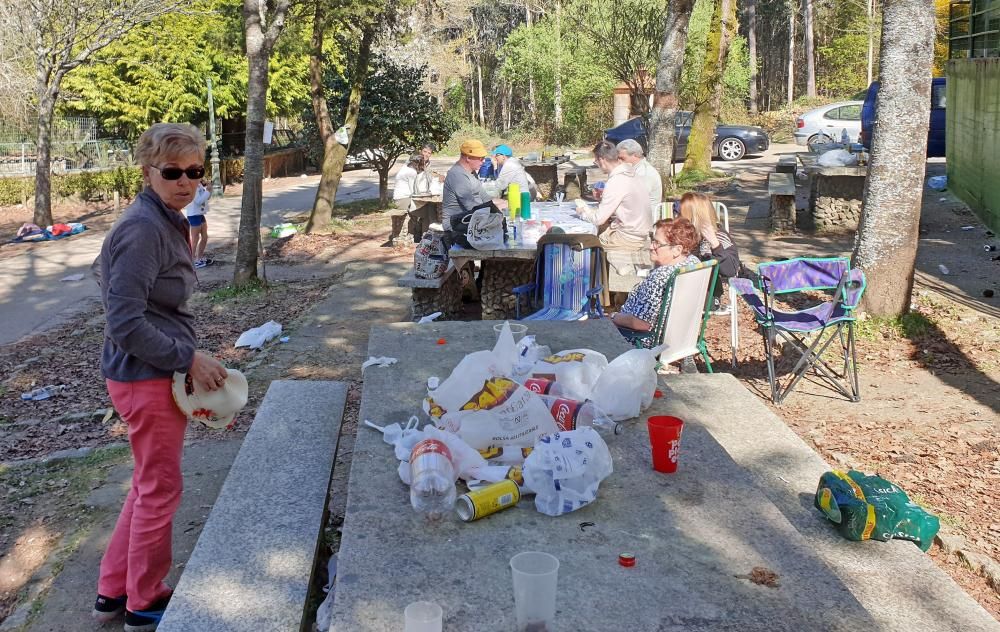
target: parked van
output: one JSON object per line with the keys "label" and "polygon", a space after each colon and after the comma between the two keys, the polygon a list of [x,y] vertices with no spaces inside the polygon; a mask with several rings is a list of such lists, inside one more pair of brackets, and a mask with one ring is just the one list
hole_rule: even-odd
{"label": "parked van", "polygon": [[[945,157],[946,103],[946,78],[932,78],[931,95],[931,106],[928,136],[927,157]],[[877,94],[879,89],[879,82],[875,81],[868,88],[862,109],[861,118],[861,141],[866,149],[870,149],[873,127],[875,119],[875,110]]]}

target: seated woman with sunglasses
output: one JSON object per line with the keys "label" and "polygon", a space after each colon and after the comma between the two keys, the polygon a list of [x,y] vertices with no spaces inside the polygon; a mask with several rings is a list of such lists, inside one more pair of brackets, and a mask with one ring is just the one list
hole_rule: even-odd
{"label": "seated woman with sunglasses", "polygon": [[191,203],[204,172],[205,139],[195,127],[178,124],[155,124],[140,137],[135,151],[146,185],[106,237],[96,264],[107,322],[100,366],[113,404],[126,423],[134,464],[131,487],[101,563],[93,617],[104,624],[125,612],[125,630],[155,630],[172,591],[163,581],[171,567],[172,521],[182,493],[181,457],[187,420],[172,398],[172,378],[175,372],[185,373],[205,390],[214,391],[224,386],[228,372],[218,360],[196,349],[194,317],[187,305],[196,283],[187,221],[182,210]]}
{"label": "seated woman with sunglasses", "polygon": [[[699,259],[691,253],[698,248],[701,238],[694,226],[687,220],[682,218],[674,220],[660,220],[655,223],[650,246],[651,258],[655,267],[641,283],[632,290],[619,313],[612,314],[611,319],[627,339],[632,340],[634,334],[650,331],[661,307],[665,290],[672,274],[677,269],[687,265],[699,263]],[[643,339],[643,346],[650,348],[655,345],[653,340]]]}

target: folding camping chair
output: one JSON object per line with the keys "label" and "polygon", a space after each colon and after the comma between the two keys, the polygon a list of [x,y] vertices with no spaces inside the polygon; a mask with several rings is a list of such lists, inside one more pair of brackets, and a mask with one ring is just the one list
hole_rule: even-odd
{"label": "folding camping chair", "polygon": [[[847,258],[798,258],[790,260],[758,264],[760,294],[749,279],[733,278],[730,283],[751,309],[762,333],[767,357],[768,375],[773,403],[780,404],[806,373],[810,372],[852,401],[860,401],[854,334],[855,310],[866,287],[864,273],[858,269],[851,269]],[[774,308],[774,297],[817,290],[833,290],[832,297],[820,304],[793,311]],[[787,384],[780,385],[776,375],[775,356],[780,347],[793,348],[799,355]],[[822,357],[834,340],[839,340],[843,365],[838,371]]]}
{"label": "folding camping chair", "polygon": [[656,320],[651,331],[625,335],[636,347],[666,345],[659,357],[660,364],[668,364],[700,353],[709,373],[713,372],[704,337],[704,332],[711,313],[711,305],[718,271],[716,260],[711,260],[678,268],[673,274],[673,278],[667,283]]}
{"label": "folding camping chair", "polygon": [[[601,272],[604,266],[603,250],[597,236],[581,234],[546,234],[539,240],[535,281],[512,288],[516,297],[515,314],[518,320],[578,320],[603,317],[600,295],[603,290],[601,283]],[[540,309],[522,318],[520,314],[522,298],[539,305]]]}

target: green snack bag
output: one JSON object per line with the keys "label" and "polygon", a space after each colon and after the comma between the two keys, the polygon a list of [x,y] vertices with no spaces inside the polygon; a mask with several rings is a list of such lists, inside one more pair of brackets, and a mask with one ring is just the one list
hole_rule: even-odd
{"label": "green snack bag", "polygon": [[846,473],[836,470],[822,474],[813,504],[830,520],[838,525],[837,530],[847,539],[857,541],[872,539],[886,541],[896,538],[914,541],[923,551],[927,551],[940,527],[938,518],[911,502],[903,490],[887,480],[877,476],[869,476],[853,470]]}

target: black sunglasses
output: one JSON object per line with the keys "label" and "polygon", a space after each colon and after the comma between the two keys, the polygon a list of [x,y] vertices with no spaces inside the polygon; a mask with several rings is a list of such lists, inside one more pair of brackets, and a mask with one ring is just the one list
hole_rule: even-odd
{"label": "black sunglasses", "polygon": [[164,180],[171,181],[179,180],[182,175],[186,175],[190,180],[201,180],[204,176],[206,171],[204,166],[196,167],[191,167],[184,169],[177,167],[162,167],[153,166],[153,168],[158,170]]}

